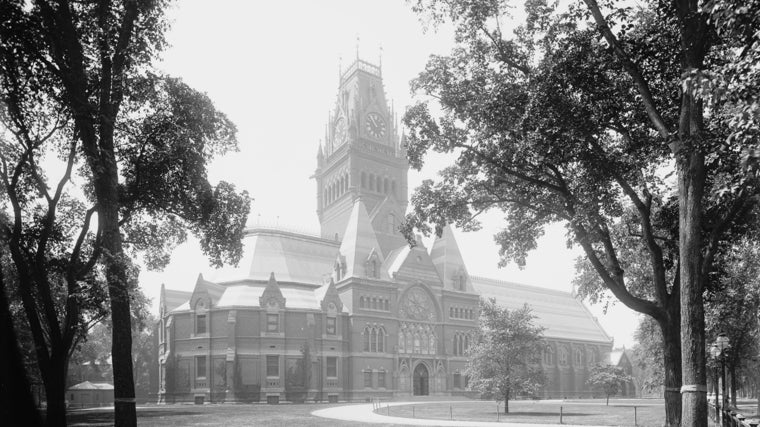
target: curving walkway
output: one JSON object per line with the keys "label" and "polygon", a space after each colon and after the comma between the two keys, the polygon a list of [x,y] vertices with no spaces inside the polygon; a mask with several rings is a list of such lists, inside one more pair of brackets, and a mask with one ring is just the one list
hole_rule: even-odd
{"label": "curving walkway", "polygon": [[[325,418],[365,423],[399,424],[406,425],[433,426],[468,427],[491,427],[495,426],[506,427],[554,427],[559,424],[533,424],[498,422],[473,421],[453,420],[455,421],[386,416],[373,412],[373,404],[362,404],[360,405],[351,405],[341,406],[317,410],[312,412],[312,415]],[[448,401],[415,401],[413,402],[391,402],[383,403],[382,407],[388,406],[417,405],[431,403],[461,403],[461,401],[450,402]],[[562,424],[563,426],[572,427],[593,427],[589,426],[566,424]]]}

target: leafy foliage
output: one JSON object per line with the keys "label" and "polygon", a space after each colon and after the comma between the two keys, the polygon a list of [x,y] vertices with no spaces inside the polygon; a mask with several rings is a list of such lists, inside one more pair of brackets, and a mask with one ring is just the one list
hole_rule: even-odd
{"label": "leafy foliage", "polygon": [[542,346],[542,332],[544,328],[534,324],[535,317],[527,304],[518,310],[509,310],[496,304],[494,299],[487,301],[481,300],[479,328],[476,344],[471,347],[467,354],[469,358],[466,373],[470,378],[468,386],[469,388],[491,396],[496,400],[505,402],[505,412],[508,412],[508,400],[519,395],[537,395],[545,380],[544,374],[534,355],[540,354]]}
{"label": "leafy foliage", "polygon": [[609,397],[615,395],[624,387],[627,382],[632,381],[632,378],[624,372],[622,368],[609,365],[597,365],[591,369],[587,383],[588,384],[603,390],[606,396],[607,406],[609,403]]}

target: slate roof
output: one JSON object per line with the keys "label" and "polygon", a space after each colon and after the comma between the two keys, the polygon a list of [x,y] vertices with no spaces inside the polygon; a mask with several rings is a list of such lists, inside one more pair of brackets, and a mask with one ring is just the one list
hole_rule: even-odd
{"label": "slate roof", "polygon": [[209,281],[224,285],[246,280],[251,281],[267,281],[273,271],[279,282],[322,284],[325,277],[329,276],[338,250],[339,242],[308,235],[265,228],[249,229],[244,241],[244,249],[243,256],[237,267],[226,267],[211,271],[203,276]]}
{"label": "slate roof", "polygon": [[537,323],[545,327],[544,336],[548,338],[602,342],[611,342],[612,338],[606,333],[582,302],[569,293],[532,286],[475,276],[471,276],[472,283],[476,291],[484,298],[494,298],[498,304],[511,309],[521,308],[526,302],[530,306],[537,317]]}
{"label": "slate roof", "polygon": [[[345,259],[346,268],[345,277],[367,277],[365,264],[371,252],[377,253],[382,264],[384,257],[364,204],[361,199],[357,199],[351,211],[344,236],[340,246],[340,253]],[[380,278],[388,280],[387,274],[383,271]]]}

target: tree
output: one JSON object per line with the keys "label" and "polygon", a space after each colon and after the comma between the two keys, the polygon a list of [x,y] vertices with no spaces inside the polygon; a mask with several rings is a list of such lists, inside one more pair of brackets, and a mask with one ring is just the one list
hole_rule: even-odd
{"label": "tree", "polygon": [[660,390],[664,385],[664,381],[663,340],[661,331],[656,322],[650,317],[642,317],[634,335],[636,343],[632,351],[634,358],[634,364],[642,374],[638,379],[642,389],[650,392]]}
{"label": "tree", "polygon": [[[717,252],[736,227],[740,227],[757,199],[756,177],[742,171],[742,147],[729,141],[730,105],[713,103],[708,113],[691,73],[718,65],[720,56],[731,47],[716,36],[708,15],[697,8],[697,2],[646,2],[637,8],[586,0],[559,11],[544,1],[526,2],[526,21],[510,35],[504,32],[513,6],[509,1],[456,1],[418,0],[413,8],[434,22],[453,21],[457,45],[449,56],[433,56],[411,87],[431,100],[420,102],[405,113],[410,166],[419,169],[428,150],[456,154],[454,164],[442,171],[440,180],[425,180],[412,197],[413,210],[403,225],[411,244],[414,229],[439,233],[450,222],[467,230],[478,229],[477,215],[492,208],[505,212],[505,229],[496,235],[503,263],[514,261],[521,265],[548,223],[566,223],[569,243],[581,245],[595,280],[628,307],[656,319],[664,338],[666,419],[667,425],[707,425],[703,289]],[[438,118],[430,112],[430,101],[442,110]]]}
{"label": "tree", "polygon": [[714,280],[715,284],[706,294],[706,315],[708,335],[712,342],[721,332],[727,336],[731,346],[724,352],[725,362],[730,379],[731,403],[736,406],[737,374],[753,357],[757,356],[758,340],[758,320],[760,300],[760,243],[755,239],[746,238],[737,242],[722,256],[724,269]]}
{"label": "tree", "polygon": [[[12,146],[16,161],[2,166],[6,176],[5,189],[16,214],[13,227],[4,226],[3,240],[28,249],[22,235],[25,216],[38,218],[43,233],[36,237],[34,251],[26,251],[37,264],[33,270],[25,266],[23,250],[13,255],[21,289],[32,298],[34,287],[46,301],[51,284],[34,276],[47,273],[50,263],[45,246],[72,171],[82,178],[82,198],[68,222],[85,226],[60,248],[70,260],[63,268],[73,276],[65,281],[63,300],[70,304],[80,292],[95,264],[102,265],[101,276],[106,285],[113,330],[112,351],[115,393],[115,425],[136,425],[132,355],[130,292],[137,284],[130,256],[140,253],[150,268],[159,268],[167,263],[172,248],[185,240],[188,229],[200,237],[201,247],[214,265],[237,261],[242,253],[241,239],[249,207],[249,197],[227,183],[209,184],[205,166],[215,156],[236,148],[235,127],[205,96],[178,80],[155,73],[151,68],[156,56],[164,47],[166,1],[21,1],[2,1],[0,90],[7,108],[9,132],[22,139]],[[26,310],[32,331],[44,340],[42,325],[35,325],[41,314],[53,329],[53,337],[64,345],[53,352],[54,366],[47,359],[51,356],[38,346],[40,366],[51,366],[61,380],[73,333],[65,332],[63,341],[57,338],[55,312],[47,302],[44,311]],[[57,187],[48,185],[38,163],[42,154],[63,153],[67,171]],[[49,389],[48,401],[57,410],[47,422],[64,425],[61,388],[56,386]],[[20,207],[31,198],[47,204],[47,210],[35,217]],[[65,313],[64,325],[77,324],[75,310]],[[25,141],[25,134],[40,137]],[[90,223],[96,223],[97,230],[90,230]]]}
{"label": "tree", "polygon": [[615,395],[624,387],[626,383],[632,380],[632,378],[624,372],[622,368],[609,365],[597,365],[592,368],[587,381],[589,385],[600,388],[603,390],[606,396],[606,405],[609,406],[609,397]]}
{"label": "tree", "polygon": [[521,394],[536,395],[545,381],[544,374],[535,356],[540,353],[542,346],[542,332],[544,328],[534,324],[535,315],[527,304],[520,309],[512,310],[498,306],[493,299],[487,301],[481,300],[477,341],[467,352],[468,362],[465,373],[470,377],[468,388],[492,396],[498,401],[504,401],[504,412],[509,413],[509,399]]}

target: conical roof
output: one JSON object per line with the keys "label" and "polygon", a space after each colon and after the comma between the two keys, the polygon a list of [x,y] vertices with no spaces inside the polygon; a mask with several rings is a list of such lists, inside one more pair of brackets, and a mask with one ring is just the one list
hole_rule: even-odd
{"label": "conical roof", "polygon": [[388,279],[387,274],[379,266],[383,264],[384,256],[371,223],[365,206],[361,199],[357,199],[351,211],[339,252],[345,259],[345,272],[342,277],[365,277],[370,276],[367,266],[369,262],[377,262],[376,277],[382,279]]}
{"label": "conical roof", "polygon": [[[442,235],[436,238],[433,244],[430,254],[436,269],[444,285],[444,288],[451,289],[472,291],[473,288],[463,259],[457,243],[454,237],[452,227],[447,225],[443,230]],[[459,286],[455,286],[455,281],[459,281],[463,274],[466,286],[464,290]]]}

